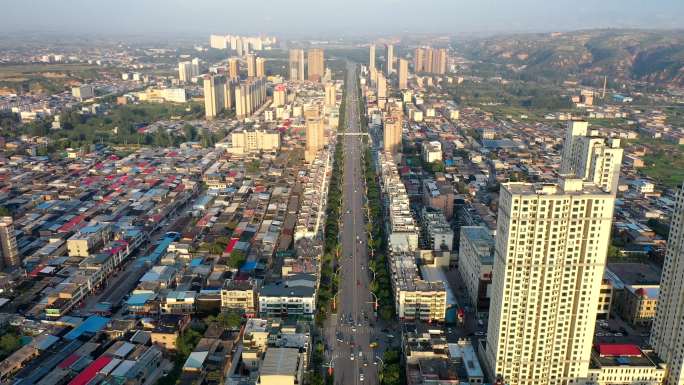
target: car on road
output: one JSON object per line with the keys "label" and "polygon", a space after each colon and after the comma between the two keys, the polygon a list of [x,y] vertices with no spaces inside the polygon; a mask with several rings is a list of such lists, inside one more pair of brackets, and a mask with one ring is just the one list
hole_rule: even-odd
{"label": "car on road", "polygon": [[484,336],[486,333],[482,331],[477,331],[473,334],[476,336]]}
{"label": "car on road", "polygon": [[360,381],[364,381],[364,377],[363,373],[361,373],[359,379]]}
{"label": "car on road", "polygon": [[351,328],[352,332],[356,332],[356,328],[354,327]]}
{"label": "car on road", "polygon": [[350,360],[354,361],[353,360],[355,359],[353,351],[350,355]]}

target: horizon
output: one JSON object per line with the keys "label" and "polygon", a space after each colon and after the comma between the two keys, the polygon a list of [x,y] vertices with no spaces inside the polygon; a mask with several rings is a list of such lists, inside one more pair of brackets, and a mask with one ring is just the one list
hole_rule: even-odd
{"label": "horizon", "polygon": [[[541,0],[522,0],[514,3],[492,0],[477,4],[461,1],[431,0],[417,6],[405,0],[381,0],[368,4],[360,0],[351,0],[344,3],[327,1],[297,0],[297,5],[267,0],[259,5],[246,3],[228,4],[215,0],[200,0],[191,4],[174,0],[147,0],[143,4],[130,0],[123,0],[115,4],[95,1],[73,0],[67,5],[46,0],[30,0],[25,2],[6,5],[0,18],[0,32],[8,35],[45,33],[66,36],[73,34],[86,34],[90,36],[146,36],[185,37],[212,34],[266,34],[287,37],[317,36],[322,37],[339,35],[353,37],[373,35],[418,34],[459,34],[490,35],[494,34],[564,32],[592,29],[629,29],[682,30],[681,20],[684,15],[684,3],[671,0],[658,0],[649,4],[636,0],[608,0],[591,6],[581,5],[568,1],[558,1],[550,4]],[[230,17],[238,12],[239,18]]]}

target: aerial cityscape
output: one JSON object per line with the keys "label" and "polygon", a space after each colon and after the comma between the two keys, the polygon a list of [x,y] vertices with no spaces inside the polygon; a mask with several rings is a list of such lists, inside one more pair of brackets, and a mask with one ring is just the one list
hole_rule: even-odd
{"label": "aerial cityscape", "polygon": [[333,2],[328,0],[254,4],[199,0],[193,4],[158,0],[112,2],[31,0],[4,4],[0,16],[0,385],[684,385],[684,3],[667,0],[647,2],[607,0],[596,5],[535,0],[475,2],[432,0],[422,4],[399,0]]}

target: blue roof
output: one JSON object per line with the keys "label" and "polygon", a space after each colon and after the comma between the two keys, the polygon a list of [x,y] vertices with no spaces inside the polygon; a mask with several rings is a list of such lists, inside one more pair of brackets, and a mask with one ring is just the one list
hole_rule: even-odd
{"label": "blue roof", "polygon": [[196,267],[201,265],[202,263],[202,258],[195,258],[191,260],[190,265],[192,267]]}
{"label": "blue roof", "polygon": [[129,298],[126,303],[129,306],[142,306],[151,298],[156,294],[150,292],[148,293],[140,293],[132,294]]}
{"label": "blue roof", "polygon": [[136,262],[139,266],[149,261],[151,264],[155,264],[166,252],[171,243],[175,242],[175,238],[167,237],[166,236],[161,239],[159,243],[156,247],[152,252],[152,253],[146,256],[141,258]]}
{"label": "blue roof", "polygon": [[242,271],[252,271],[256,268],[257,264],[257,262],[255,261],[246,261],[240,269]]}
{"label": "blue roof", "polygon": [[95,333],[103,329],[107,324],[110,320],[110,318],[93,315],[88,318],[82,323],[64,336],[65,339],[70,341],[79,338],[82,334],[87,333]]}
{"label": "blue roof", "polygon": [[104,226],[104,224],[100,223],[97,224],[88,226],[86,226],[80,229],[80,232],[83,233],[95,233],[101,230]]}

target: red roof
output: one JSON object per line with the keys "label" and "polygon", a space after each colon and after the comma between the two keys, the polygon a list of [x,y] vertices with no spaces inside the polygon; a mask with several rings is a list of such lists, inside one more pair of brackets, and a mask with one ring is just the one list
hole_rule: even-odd
{"label": "red roof", "polygon": [[236,238],[232,238],[226,247],[225,252],[227,253],[231,253],[233,250],[235,245],[238,241],[238,239]]}
{"label": "red roof", "polygon": [[27,274],[31,277],[37,277],[38,273],[46,266],[43,264],[39,264],[38,266],[29,273]]}
{"label": "red roof", "polygon": [[82,214],[76,216],[69,221],[63,225],[58,229],[58,232],[68,232],[75,228],[76,227],[84,221],[85,217],[86,216]]}
{"label": "red roof", "polygon": [[632,357],[641,356],[642,353],[638,346],[633,344],[598,344],[597,349],[601,357]]}
{"label": "red roof", "polygon": [[73,353],[75,354],[72,354],[64,360],[57,366],[61,369],[63,369],[68,368],[70,366],[80,358],[80,355]]}
{"label": "red roof", "polygon": [[70,381],[68,385],[85,385],[89,383],[97,374],[100,370],[106,366],[113,359],[108,356],[101,356],[92,363],[71,381]]}

